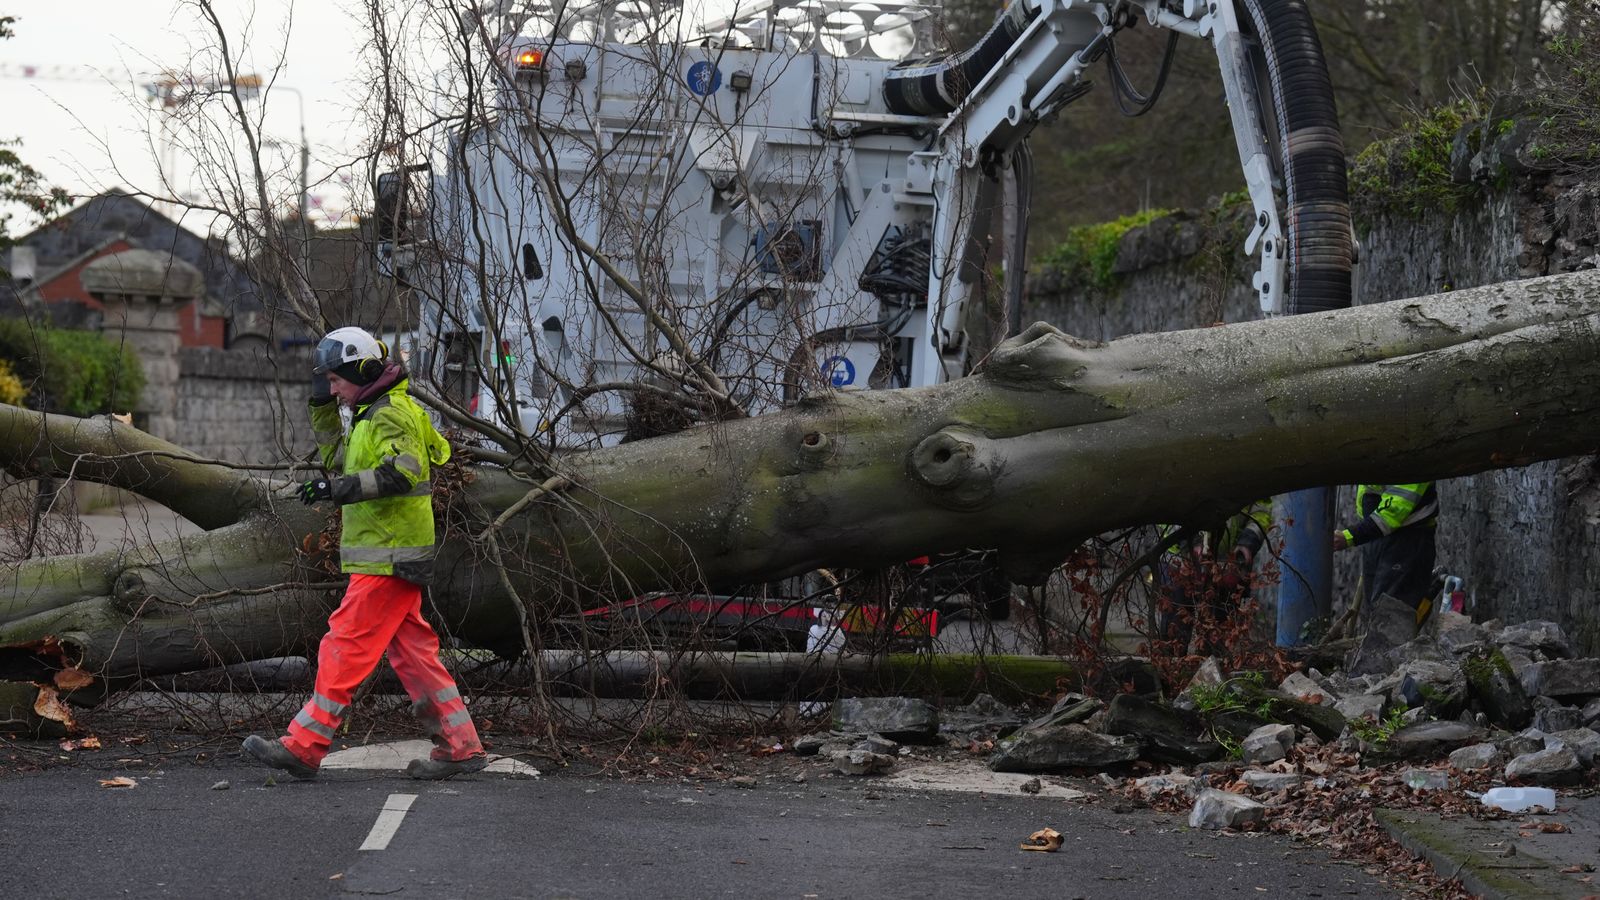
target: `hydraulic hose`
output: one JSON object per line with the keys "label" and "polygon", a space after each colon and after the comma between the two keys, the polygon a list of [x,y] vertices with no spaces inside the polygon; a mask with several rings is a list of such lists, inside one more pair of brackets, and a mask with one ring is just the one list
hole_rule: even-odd
{"label": "hydraulic hose", "polygon": [[[1259,41],[1280,143],[1285,192],[1284,226],[1289,246],[1289,280],[1285,311],[1292,314],[1349,307],[1353,250],[1345,153],[1326,59],[1306,0],[1237,0]],[[1002,58],[1037,13],[1026,0],[1012,0],[979,42],[962,52],[902,63],[888,73],[882,91],[889,110],[902,115],[942,115],[954,111],[968,93]]]}
{"label": "hydraulic hose", "polygon": [[[1289,245],[1289,272],[1284,311],[1291,315],[1350,307],[1353,251],[1345,154],[1324,54],[1305,0],[1240,0],[1261,46],[1281,145],[1285,195],[1285,231]],[[1281,558],[1287,574],[1279,591],[1276,640],[1280,647],[1301,644],[1303,627],[1331,609],[1332,586],[1331,531],[1333,519],[1331,490],[1314,488],[1285,494],[1277,501],[1287,526]]]}
{"label": "hydraulic hose", "polygon": [[894,114],[922,116],[944,115],[953,111],[967,95],[1000,60],[1021,35],[1037,12],[1026,0],[1011,0],[989,31],[973,46],[962,52],[902,62],[888,73],[882,89],[888,109]]}
{"label": "hydraulic hose", "polygon": [[1285,194],[1285,228],[1289,246],[1289,281],[1285,312],[1292,314],[1350,307],[1353,248],[1345,152],[1325,56],[1306,0],[1241,0],[1262,48],[1281,147]]}

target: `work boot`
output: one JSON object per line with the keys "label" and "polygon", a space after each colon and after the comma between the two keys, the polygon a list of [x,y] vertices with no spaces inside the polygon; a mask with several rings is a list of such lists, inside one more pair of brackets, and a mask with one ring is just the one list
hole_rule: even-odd
{"label": "work boot", "polygon": [[481,752],[463,760],[445,760],[430,758],[420,758],[412,760],[408,765],[406,771],[411,778],[422,780],[442,780],[456,775],[477,772],[483,770],[489,762],[487,754]]}
{"label": "work boot", "polygon": [[304,762],[280,741],[267,739],[256,735],[250,735],[242,743],[243,750],[258,761],[268,767],[286,772],[296,778],[304,780],[316,779],[319,769]]}

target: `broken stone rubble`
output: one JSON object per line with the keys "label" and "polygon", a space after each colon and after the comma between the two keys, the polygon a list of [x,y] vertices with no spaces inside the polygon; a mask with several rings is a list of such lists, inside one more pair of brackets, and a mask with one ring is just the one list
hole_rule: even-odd
{"label": "broken stone rubble", "polygon": [[1452,767],[1462,771],[1475,771],[1497,767],[1506,761],[1506,755],[1494,743],[1480,743],[1458,749],[1449,755],[1449,762]]}
{"label": "broken stone rubble", "polygon": [[927,700],[905,697],[869,697],[843,699],[833,704],[833,726],[835,731],[877,734],[896,741],[915,743],[932,743],[939,732],[939,718],[937,710]]}
{"label": "broken stone rubble", "polygon": [[1286,758],[1295,741],[1295,731],[1292,726],[1277,724],[1266,724],[1252,731],[1241,744],[1243,759],[1246,764],[1266,764]]}
{"label": "broken stone rubble", "polygon": [[[1023,723],[1027,714],[983,695],[969,705],[940,710],[913,698],[866,698],[835,703],[833,730],[799,738],[793,745],[797,753],[818,753],[841,772],[872,773],[893,765],[898,738],[922,742],[942,739],[967,750],[994,746],[988,765],[997,772],[1081,774],[1089,770],[1124,771],[1137,760],[1188,766],[1191,773],[1210,772],[1211,783],[1264,795],[1290,791],[1305,781],[1298,748],[1337,738],[1341,750],[1357,751],[1365,763],[1445,764],[1461,772],[1489,770],[1513,783],[1564,784],[1578,780],[1600,755],[1600,733],[1587,726],[1600,722],[1600,659],[1570,659],[1570,644],[1557,624],[1480,625],[1453,613],[1441,613],[1405,641],[1391,641],[1385,652],[1393,667],[1358,673],[1291,672],[1274,690],[1240,673],[1225,673],[1215,660],[1207,660],[1180,697],[1169,703],[1145,690],[1112,695],[1110,703],[1082,694],[1064,694],[1049,711]],[[1136,793],[1198,795],[1210,787],[1179,769],[1133,782]],[[1449,776],[1416,774],[1417,788],[1444,789]],[[1234,760],[1222,759],[1224,746],[1236,747]],[[1234,701],[1217,700],[1219,685]],[[1144,671],[1140,665],[1127,664],[1121,671]],[[1556,692],[1529,695],[1527,687]]]}
{"label": "broken stone rubble", "polygon": [[1505,775],[1508,780],[1541,785],[1575,784],[1582,776],[1583,764],[1572,750],[1562,745],[1515,757],[1506,766]]}
{"label": "broken stone rubble", "polygon": [[1242,829],[1259,823],[1265,818],[1266,806],[1243,795],[1208,788],[1200,794],[1195,803],[1189,821],[1189,827],[1207,829]]}
{"label": "broken stone rubble", "polygon": [[1305,780],[1304,776],[1296,773],[1276,772],[1261,770],[1250,770],[1241,774],[1240,778],[1245,784],[1253,789],[1272,793],[1300,786]]}

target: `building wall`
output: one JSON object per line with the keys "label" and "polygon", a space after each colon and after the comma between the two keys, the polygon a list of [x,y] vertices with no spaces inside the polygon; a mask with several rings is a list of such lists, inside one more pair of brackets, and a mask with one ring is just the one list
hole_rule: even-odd
{"label": "building wall", "polygon": [[56,274],[48,280],[37,284],[38,294],[46,303],[75,302],[97,310],[101,308],[101,303],[84,290],[80,280],[81,273],[85,267],[99,258],[131,249],[133,245],[123,239],[109,243],[98,252],[81,260],[77,265]]}
{"label": "building wall", "polygon": [[205,314],[202,310],[203,302],[197,301],[185,305],[179,312],[179,338],[183,347],[195,347],[224,348],[226,341],[226,322],[223,317]]}
{"label": "building wall", "polygon": [[[1439,564],[1464,579],[1478,619],[1549,619],[1561,623],[1584,652],[1600,653],[1600,476],[1594,456],[1547,462],[1440,482]],[[1363,235],[1354,302],[1373,303],[1516,279],[1600,267],[1600,180],[1534,178],[1453,214],[1435,212],[1416,219],[1383,219]],[[1195,239],[1196,230],[1213,227],[1203,216],[1154,223],[1123,236],[1117,268],[1124,273],[1120,289],[1108,295],[1065,285],[1043,272],[1031,281],[1028,313],[1074,335],[1102,340],[1141,331],[1182,329],[1257,317],[1248,282],[1253,260]],[[1336,603],[1354,593],[1353,554],[1342,554],[1335,585]],[[1339,516],[1349,519],[1354,491],[1340,491]]]}
{"label": "building wall", "polygon": [[[48,304],[75,303],[96,311],[103,309],[103,303],[84,290],[80,278],[83,268],[98,259],[130,249],[134,246],[124,239],[109,243],[102,249],[68,269],[62,270],[36,286],[39,297]],[[179,343],[184,347],[205,347],[222,348],[226,341],[226,322],[223,316],[205,313],[203,302],[190,301],[180,304],[176,310]]]}
{"label": "building wall", "polygon": [[185,348],[179,352],[180,373],[176,403],[177,432],[174,442],[202,456],[235,463],[273,463],[286,461],[313,450],[305,406],[309,388],[309,359],[305,354],[254,347],[241,349]]}

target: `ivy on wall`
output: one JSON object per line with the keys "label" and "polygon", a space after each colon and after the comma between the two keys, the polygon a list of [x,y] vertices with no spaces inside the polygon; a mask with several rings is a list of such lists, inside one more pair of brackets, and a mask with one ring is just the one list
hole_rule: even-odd
{"label": "ivy on wall", "polygon": [[1169,209],[1151,209],[1106,222],[1069,228],[1066,239],[1044,255],[1039,261],[1041,265],[1058,270],[1066,281],[1088,285],[1102,291],[1110,291],[1117,283],[1115,265],[1121,240],[1129,231],[1171,214]]}

